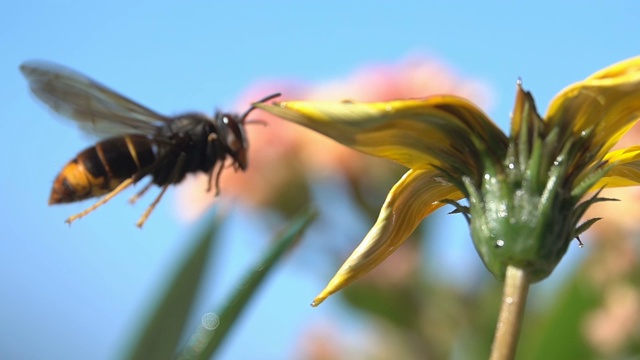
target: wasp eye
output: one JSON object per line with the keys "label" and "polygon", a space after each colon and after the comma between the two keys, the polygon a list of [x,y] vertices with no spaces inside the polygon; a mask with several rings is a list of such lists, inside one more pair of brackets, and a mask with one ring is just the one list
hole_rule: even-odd
{"label": "wasp eye", "polygon": [[233,132],[228,132],[227,136],[226,137],[226,143],[229,148],[233,151],[239,151],[242,147],[242,143],[238,138]]}
{"label": "wasp eye", "polygon": [[246,146],[244,133],[242,127],[241,129],[242,124],[237,121],[234,117],[230,116],[222,116],[222,123],[225,125],[226,129],[223,136],[226,144],[230,151],[236,153],[242,150]]}

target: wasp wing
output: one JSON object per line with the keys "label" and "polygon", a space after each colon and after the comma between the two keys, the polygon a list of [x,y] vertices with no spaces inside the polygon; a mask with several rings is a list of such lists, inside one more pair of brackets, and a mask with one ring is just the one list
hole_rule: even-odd
{"label": "wasp wing", "polygon": [[88,133],[102,137],[127,133],[136,133],[150,135],[157,134],[160,126],[167,124],[171,120],[115,92],[86,76],[63,66],[51,63],[38,61],[24,62],[19,68],[28,81],[32,92],[37,97],[55,112],[65,117],[77,121],[81,129]]}

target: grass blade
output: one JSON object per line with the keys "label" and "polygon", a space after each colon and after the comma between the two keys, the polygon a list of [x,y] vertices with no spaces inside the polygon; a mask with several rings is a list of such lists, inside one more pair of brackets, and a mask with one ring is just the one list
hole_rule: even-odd
{"label": "grass blade", "polygon": [[316,211],[309,209],[292,221],[288,227],[276,235],[273,245],[265,254],[263,258],[251,270],[246,276],[243,282],[237,287],[237,291],[229,297],[226,304],[221,309],[215,326],[208,326],[201,323],[178,358],[182,360],[207,359],[211,358],[225,338],[253,295],[274,266],[288,250],[297,244],[304,231],[316,216]]}
{"label": "grass blade", "polygon": [[216,216],[215,220],[202,231],[193,248],[176,271],[173,279],[169,281],[167,287],[154,310],[150,314],[146,324],[124,358],[133,360],[144,359],[171,359],[175,357],[175,353],[183,333],[185,324],[190,314],[190,310],[197,293],[203,273],[206,268],[212,244],[220,224],[220,219]]}

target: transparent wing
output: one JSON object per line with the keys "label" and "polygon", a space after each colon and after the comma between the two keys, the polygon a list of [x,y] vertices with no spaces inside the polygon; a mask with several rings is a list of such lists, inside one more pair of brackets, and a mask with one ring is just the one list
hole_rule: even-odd
{"label": "transparent wing", "polygon": [[152,135],[158,133],[159,127],[169,122],[170,119],[134,102],[102,85],[86,76],[68,68],[52,63],[37,61],[24,62],[19,68],[28,81],[31,89],[35,95],[55,112],[70,119],[77,121],[81,129],[88,133],[102,137],[127,133],[136,133]]}

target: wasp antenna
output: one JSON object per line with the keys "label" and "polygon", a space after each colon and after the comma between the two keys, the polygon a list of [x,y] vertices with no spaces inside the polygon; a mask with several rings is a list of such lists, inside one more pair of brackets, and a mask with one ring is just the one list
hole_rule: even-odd
{"label": "wasp antenna", "polygon": [[274,93],[274,94],[267,96],[262,99],[257,101],[256,103],[263,103],[265,102],[281,96],[283,94],[279,93]]}
{"label": "wasp antenna", "polygon": [[[281,96],[281,93],[275,93],[273,94],[265,97],[260,100],[255,102],[256,103],[263,103],[273,99]],[[249,113],[255,109],[255,106],[252,105],[240,118],[241,122],[243,122],[244,123],[246,118],[249,114]]]}

